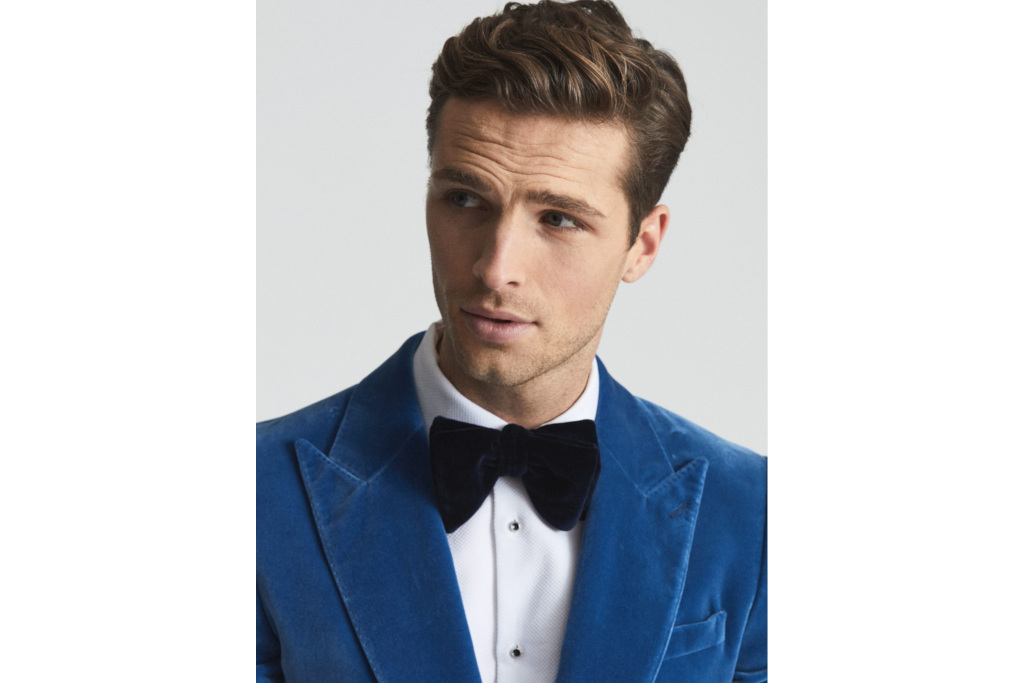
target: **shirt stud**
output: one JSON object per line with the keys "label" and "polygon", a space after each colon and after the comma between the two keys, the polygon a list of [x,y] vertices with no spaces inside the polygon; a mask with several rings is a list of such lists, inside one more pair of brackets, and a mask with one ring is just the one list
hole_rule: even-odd
{"label": "shirt stud", "polygon": [[513,532],[517,532],[520,528],[520,526],[519,522],[514,520],[514,521],[510,522],[508,526],[509,530]]}
{"label": "shirt stud", "polygon": [[521,656],[522,655],[522,651],[519,646],[515,646],[511,651],[510,653],[513,658],[517,658]]}

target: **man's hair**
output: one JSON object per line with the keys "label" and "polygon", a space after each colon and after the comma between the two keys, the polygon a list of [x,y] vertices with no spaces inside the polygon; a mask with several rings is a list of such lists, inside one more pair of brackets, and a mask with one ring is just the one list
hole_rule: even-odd
{"label": "man's hair", "polygon": [[431,101],[427,117],[428,151],[432,153],[441,110],[450,97],[494,100],[512,114],[551,115],[575,119],[625,124],[633,150],[621,181],[630,209],[629,244],[635,243],[642,219],[656,206],[690,134],[691,111],[684,78],[674,58],[636,36],[612,2],[605,0],[580,0],[564,3],[542,0],[533,6],[509,2],[499,14],[475,19],[460,34],[447,39],[434,65],[429,90]]}

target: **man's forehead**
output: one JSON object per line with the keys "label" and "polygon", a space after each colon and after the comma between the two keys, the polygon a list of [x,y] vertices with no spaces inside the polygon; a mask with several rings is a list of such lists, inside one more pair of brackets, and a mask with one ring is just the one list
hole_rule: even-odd
{"label": "man's forehead", "polygon": [[[440,120],[431,161],[432,170],[448,169],[445,174],[446,179],[456,181],[458,173],[463,170],[460,161],[468,164],[494,162],[522,173],[564,173],[577,178],[621,188],[629,146],[629,138],[623,125],[597,121],[582,121],[567,117],[542,114],[522,114],[510,112],[495,102],[453,99],[445,105]],[[463,178],[468,181],[488,182],[485,173],[475,179]]]}
{"label": "man's forehead", "polygon": [[451,134],[472,136],[483,142],[504,143],[518,141],[525,145],[549,145],[553,142],[567,143],[576,147],[588,143],[617,147],[629,140],[628,128],[623,122],[594,118],[576,118],[565,115],[536,112],[517,112],[509,110],[495,100],[452,98],[443,106],[439,119],[438,135]]}

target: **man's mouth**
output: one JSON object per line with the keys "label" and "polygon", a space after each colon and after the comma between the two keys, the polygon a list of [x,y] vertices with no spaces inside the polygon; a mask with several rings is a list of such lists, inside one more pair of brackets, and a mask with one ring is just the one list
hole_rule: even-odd
{"label": "man's mouth", "polygon": [[485,319],[496,323],[513,324],[529,324],[533,322],[524,317],[508,311],[495,310],[479,307],[465,307],[461,310],[470,315]]}
{"label": "man's mouth", "polygon": [[512,342],[528,332],[534,327],[534,323],[511,312],[499,311],[491,311],[486,309],[469,307],[471,308],[461,308],[466,326],[477,337],[483,341],[493,344],[503,344]]}

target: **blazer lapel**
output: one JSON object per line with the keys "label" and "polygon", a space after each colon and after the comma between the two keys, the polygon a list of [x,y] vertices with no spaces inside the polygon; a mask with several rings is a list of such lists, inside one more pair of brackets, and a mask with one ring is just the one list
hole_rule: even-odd
{"label": "blazer lapel", "polygon": [[573,595],[562,649],[558,682],[603,680],[650,681],[656,676],[668,642],[686,576],[688,560],[707,467],[707,459],[695,458],[676,469],[671,465],[641,403],[609,376],[600,363],[601,385],[597,422],[603,468],[585,522]]}
{"label": "blazer lapel", "polygon": [[437,509],[429,471],[428,444],[412,379],[411,359],[422,334],[409,339],[400,351],[354,389],[331,450],[325,455],[307,441],[296,442],[296,453],[325,555],[347,612],[376,678],[382,681],[431,680],[479,682],[479,675],[448,544]]}

